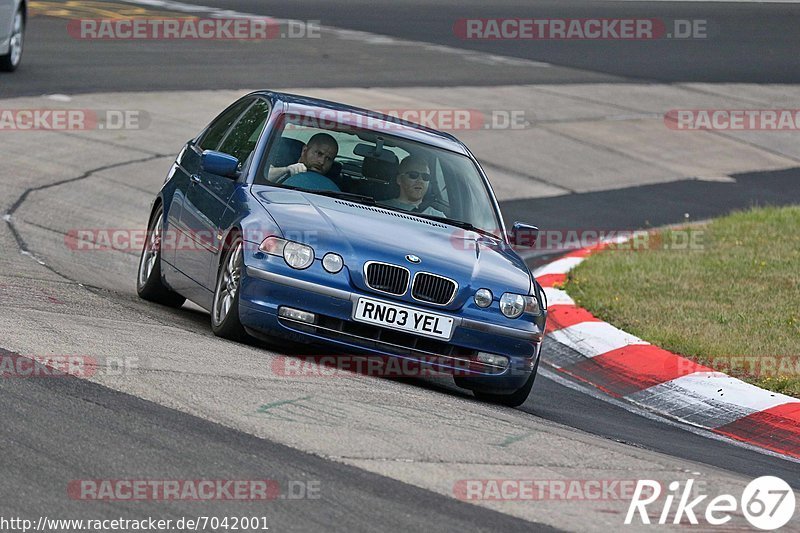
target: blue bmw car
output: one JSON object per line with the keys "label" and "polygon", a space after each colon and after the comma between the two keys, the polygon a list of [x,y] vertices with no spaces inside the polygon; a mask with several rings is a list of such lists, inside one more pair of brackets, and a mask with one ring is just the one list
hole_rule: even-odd
{"label": "blue bmw car", "polygon": [[323,346],[327,352],[405,358],[453,374],[457,385],[472,390],[479,399],[515,406],[526,401],[536,376],[546,318],[545,294],[512,246],[532,244],[537,229],[519,222],[507,231],[489,182],[472,153],[453,136],[381,114],[336,103],[270,91],[260,91],[245,96],[227,108],[181,150],[153,204],[137,276],[137,291],[141,298],[179,308],[187,298],[210,312],[213,333],[237,341],[252,336],[267,341],[296,342]]}

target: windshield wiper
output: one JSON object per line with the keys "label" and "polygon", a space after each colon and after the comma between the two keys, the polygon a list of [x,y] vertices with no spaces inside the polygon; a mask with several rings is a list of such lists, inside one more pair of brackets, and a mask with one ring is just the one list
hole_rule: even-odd
{"label": "windshield wiper", "polygon": [[448,218],[434,215],[410,212],[412,215],[445,223],[464,229],[480,233],[497,239],[497,236],[485,230],[479,228],[468,222]]}
{"label": "windshield wiper", "polygon": [[376,203],[375,199],[371,196],[345,192],[341,191],[308,191],[313,193],[345,200],[353,201],[359,203],[363,203],[371,205],[375,205]]}

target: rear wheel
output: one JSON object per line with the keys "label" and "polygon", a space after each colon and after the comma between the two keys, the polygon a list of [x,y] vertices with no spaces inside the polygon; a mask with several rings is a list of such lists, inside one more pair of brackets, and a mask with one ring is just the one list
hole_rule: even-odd
{"label": "rear wheel", "polygon": [[140,259],[137,278],[137,293],[141,298],[174,308],[180,307],[185,302],[185,298],[164,285],[161,275],[161,250],[163,219],[163,208],[160,207],[154,212],[148,227],[147,238]]}
{"label": "rear wheel", "polygon": [[239,296],[241,279],[243,268],[243,242],[240,236],[235,235],[229,244],[223,260],[218,271],[217,279],[212,308],[212,330],[215,335],[235,341],[244,341],[249,337],[240,321],[239,312]]}
{"label": "rear wheel", "polygon": [[0,57],[0,71],[10,72],[16,70],[21,61],[23,49],[25,26],[25,18],[21,9],[15,13],[10,40],[8,53]]}

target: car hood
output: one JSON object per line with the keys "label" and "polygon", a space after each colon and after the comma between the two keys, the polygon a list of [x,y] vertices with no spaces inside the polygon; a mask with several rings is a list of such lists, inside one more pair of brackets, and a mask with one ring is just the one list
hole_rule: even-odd
{"label": "car hood", "polygon": [[[362,272],[365,261],[379,261],[400,265],[409,269],[412,275],[419,270],[455,279],[459,286],[459,293],[451,306],[459,306],[480,287],[490,288],[496,297],[507,291],[527,294],[531,287],[530,274],[525,264],[509,245],[498,239],[475,232],[391,210],[309,193],[263,186],[253,186],[253,195],[264,206],[280,228],[285,238],[312,245],[318,258],[328,252],[336,252],[343,257],[350,273],[352,283],[363,290],[369,290],[364,283]],[[414,265],[405,258],[411,254],[418,256],[422,261]]]}

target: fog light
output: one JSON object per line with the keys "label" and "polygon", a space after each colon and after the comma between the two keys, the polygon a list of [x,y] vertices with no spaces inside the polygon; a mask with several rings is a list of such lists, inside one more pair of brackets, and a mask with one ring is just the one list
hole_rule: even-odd
{"label": "fog light", "polygon": [[340,255],[333,253],[327,253],[323,258],[322,263],[324,269],[328,272],[333,274],[338,273],[342,269],[344,264],[343,259]]}
{"label": "fog light", "polygon": [[475,304],[482,308],[490,307],[493,297],[492,292],[488,289],[482,288],[475,292],[474,298]]}
{"label": "fog light", "polygon": [[316,320],[316,314],[296,309],[282,306],[277,310],[280,317],[310,324],[314,324]]}
{"label": "fog light", "polygon": [[479,352],[477,355],[477,360],[483,363],[503,368],[507,367],[509,363],[509,358],[505,356],[501,355],[493,354],[489,353]]}

